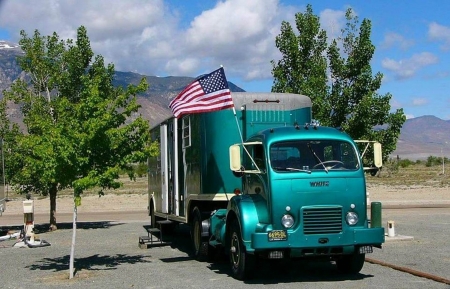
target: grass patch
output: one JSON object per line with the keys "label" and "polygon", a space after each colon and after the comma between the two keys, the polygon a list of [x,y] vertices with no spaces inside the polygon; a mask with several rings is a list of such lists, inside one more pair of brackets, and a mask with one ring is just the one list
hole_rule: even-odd
{"label": "grass patch", "polygon": [[405,167],[398,166],[394,163],[387,163],[376,176],[371,176],[367,173],[366,178],[368,186],[382,185],[386,186],[417,187],[446,187],[450,186],[450,165],[448,169],[444,167],[444,174],[442,165],[438,165],[428,166],[422,163],[417,163],[409,165]]}

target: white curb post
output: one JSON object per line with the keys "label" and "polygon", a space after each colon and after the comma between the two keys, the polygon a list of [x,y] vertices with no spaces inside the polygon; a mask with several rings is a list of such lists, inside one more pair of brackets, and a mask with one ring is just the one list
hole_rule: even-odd
{"label": "white curb post", "polygon": [[395,225],[394,221],[389,221],[387,222],[388,232],[388,237],[395,237]]}

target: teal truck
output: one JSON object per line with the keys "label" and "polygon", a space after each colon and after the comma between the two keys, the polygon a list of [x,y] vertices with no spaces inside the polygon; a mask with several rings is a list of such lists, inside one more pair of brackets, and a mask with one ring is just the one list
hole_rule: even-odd
{"label": "teal truck", "polygon": [[[148,160],[148,188],[149,198],[148,209],[152,227],[159,223],[184,223],[190,226],[194,254],[197,259],[205,259],[219,251],[229,255],[232,277],[242,280],[251,276],[256,262],[262,259],[319,258],[336,262],[337,269],[344,273],[357,273],[362,269],[366,253],[371,253],[374,247],[380,248],[384,242],[384,228],[380,225],[372,226],[367,211],[366,183],[361,150],[353,139],[340,129],[320,126],[311,122],[311,99],[304,95],[281,93],[244,93],[232,93],[234,108],[212,112],[185,115],[181,118],[169,118],[151,129],[152,139],[160,144],[160,155]],[[376,142],[365,142],[371,149],[363,148],[373,153],[373,160],[377,168],[381,166],[381,145]],[[381,221],[381,203],[378,210],[371,210],[375,216],[370,217]]]}

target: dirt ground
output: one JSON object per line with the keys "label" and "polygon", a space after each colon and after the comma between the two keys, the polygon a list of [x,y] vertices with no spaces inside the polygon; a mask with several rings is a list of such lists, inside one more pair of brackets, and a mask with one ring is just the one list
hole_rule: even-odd
{"label": "dirt ground", "polygon": [[[398,205],[407,204],[450,204],[450,188],[446,187],[408,187],[377,185],[369,185],[367,190],[369,202],[378,201],[384,204]],[[81,206],[77,209],[79,213],[84,212],[133,211],[145,211],[147,208],[147,202],[148,198],[147,194],[139,194],[135,193],[129,194],[118,194],[110,193],[101,197],[94,195],[82,196]],[[6,210],[2,215],[8,215],[23,214],[23,205],[24,197],[19,196],[8,202]],[[57,213],[68,213],[73,212],[73,199],[68,196],[62,196],[57,198]],[[34,198],[35,213],[45,213],[49,212],[49,199],[48,198]]]}

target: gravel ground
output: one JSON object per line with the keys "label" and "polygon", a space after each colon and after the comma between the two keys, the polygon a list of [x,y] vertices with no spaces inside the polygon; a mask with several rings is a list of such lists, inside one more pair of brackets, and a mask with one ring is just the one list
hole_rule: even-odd
{"label": "gravel ground", "polygon": [[[0,242],[0,288],[180,288],[259,288],[263,286],[267,288],[295,288],[301,285],[310,288],[450,288],[448,285],[417,277],[377,265],[366,263],[359,277],[349,279],[336,274],[334,267],[327,265],[314,266],[299,264],[281,279],[274,271],[283,270],[283,267],[269,267],[259,273],[259,280],[247,282],[237,281],[230,277],[226,260],[219,260],[213,264],[194,261],[189,257],[190,242],[186,227],[182,227],[177,231],[180,237],[171,246],[143,249],[138,248],[138,237],[145,234],[143,227],[149,218],[143,214],[142,221],[107,221],[79,222],[76,239],[75,256],[76,278],[68,280],[69,272],[68,268],[72,233],[72,223],[59,223],[57,232],[46,232],[46,224],[35,225],[38,236],[52,245],[40,248],[13,248],[16,239]],[[386,242],[382,250],[376,249],[368,257],[438,275],[450,279],[450,247],[448,246],[450,218],[450,210],[446,209],[383,210],[383,225],[389,220],[394,220],[397,234],[413,236],[415,240]],[[419,188],[394,191],[390,188],[373,188],[369,189],[371,200],[389,204],[433,203],[442,204],[450,201],[450,192],[448,188]],[[79,212],[100,211],[137,210],[145,210],[147,197],[144,193],[131,195],[108,195],[99,199],[95,196],[84,196]],[[9,202],[5,215],[21,215],[22,199]],[[58,198],[58,212],[72,212],[72,198]],[[35,208],[37,212],[48,212],[48,199],[36,201]],[[0,226],[7,226],[0,216]]]}
{"label": "gravel ground", "polygon": [[[367,190],[369,194],[370,201],[379,201],[386,205],[405,204],[430,204],[434,203],[443,204],[450,204],[450,188],[444,187],[410,187],[374,185],[369,185]],[[100,197],[93,195],[82,196],[82,204],[78,209],[78,213],[89,212],[106,212],[129,211],[142,211],[147,209],[148,197],[146,193],[134,194],[110,194]],[[21,196],[7,203],[6,211],[2,214],[7,215],[20,215],[23,213],[22,202],[25,198]],[[57,213],[69,213],[73,212],[73,198],[69,196],[62,196],[57,198]],[[36,214],[49,212],[49,198],[35,198],[34,206]],[[0,225],[2,224],[0,219]]]}
{"label": "gravel ground", "polygon": [[383,210],[383,224],[386,224],[390,220],[394,221],[396,235],[407,237],[413,237],[413,240],[401,241],[387,241],[383,246],[383,250],[374,250],[374,253],[368,256],[371,258],[382,260],[389,263],[440,276],[450,280],[450,248],[449,244],[450,236],[450,208],[435,209],[432,208],[414,209],[408,214],[403,210]]}
{"label": "gravel ground", "polygon": [[[38,248],[14,248],[15,240],[0,242],[0,259],[2,266],[0,272],[1,288],[169,288],[262,288],[297,288],[301,286],[308,288],[331,288],[335,289],[362,288],[395,288],[420,289],[424,288],[449,289],[448,285],[417,277],[381,266],[366,263],[361,273],[355,277],[338,275],[331,264],[297,262],[290,265],[288,269],[280,264],[269,264],[258,270],[256,279],[245,282],[235,280],[229,276],[228,265],[225,258],[219,258],[213,263],[198,262],[189,257],[190,247],[189,233],[186,226],[180,226],[175,232],[176,238],[171,246],[142,249],[138,248],[138,237],[144,233],[143,226],[146,222],[83,222],[78,224],[75,252],[75,278],[70,280],[68,267],[72,235],[71,223],[60,223],[56,232],[45,232],[44,226],[35,226],[40,239],[50,242],[50,246]],[[440,209],[438,214],[415,209],[411,217],[405,216],[405,210],[387,210],[388,218],[396,218],[399,234],[414,235],[414,241],[386,242],[382,250],[376,249],[368,257],[429,272],[448,278],[450,265],[448,242],[448,231],[444,231],[450,222],[450,214],[447,209]],[[439,217],[439,221],[430,226],[426,226],[428,222],[432,222],[433,215]]]}

